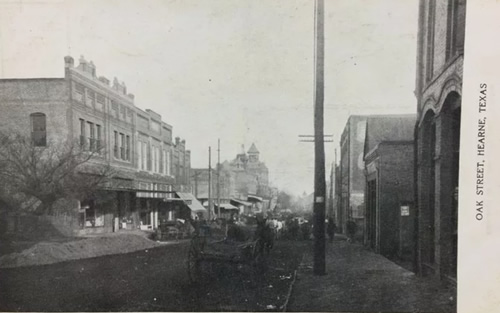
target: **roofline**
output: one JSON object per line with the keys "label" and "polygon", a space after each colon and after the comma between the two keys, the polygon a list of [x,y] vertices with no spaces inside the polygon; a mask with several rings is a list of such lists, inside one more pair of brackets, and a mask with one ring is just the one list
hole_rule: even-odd
{"label": "roofline", "polygon": [[369,158],[377,149],[378,151],[379,146],[384,145],[406,145],[413,144],[414,142],[414,140],[384,140],[379,142],[367,153],[365,153],[364,158],[365,159]]}
{"label": "roofline", "polygon": [[63,81],[66,79],[63,77],[49,77],[43,78],[45,77],[41,77],[39,78],[2,78],[1,77],[0,82],[6,82],[13,81],[11,82],[22,81],[41,81],[39,80],[46,81]]}

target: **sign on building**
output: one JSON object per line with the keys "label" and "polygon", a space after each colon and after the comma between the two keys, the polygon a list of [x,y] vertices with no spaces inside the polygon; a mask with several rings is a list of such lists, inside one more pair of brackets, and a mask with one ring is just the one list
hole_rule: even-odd
{"label": "sign on building", "polygon": [[401,206],[401,216],[409,216],[410,214],[410,210],[409,206]]}

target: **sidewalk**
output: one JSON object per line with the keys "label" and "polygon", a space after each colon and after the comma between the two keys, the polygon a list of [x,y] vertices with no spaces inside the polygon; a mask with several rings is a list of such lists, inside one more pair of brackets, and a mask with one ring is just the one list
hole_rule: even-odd
{"label": "sidewalk", "polygon": [[434,279],[426,277],[418,277],[413,273],[399,266],[380,255],[370,251],[358,243],[349,243],[342,239],[338,239],[331,243],[327,242],[326,259],[326,266],[327,274],[323,276],[314,276],[312,270],[313,259],[312,252],[312,241],[309,249],[305,253],[304,258],[300,267],[287,311],[345,312],[456,312],[456,290]]}

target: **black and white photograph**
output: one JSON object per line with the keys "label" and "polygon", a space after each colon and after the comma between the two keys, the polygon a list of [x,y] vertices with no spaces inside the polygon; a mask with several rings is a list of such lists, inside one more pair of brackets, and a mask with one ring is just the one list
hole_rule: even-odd
{"label": "black and white photograph", "polygon": [[495,286],[500,280],[498,268],[498,232],[494,222],[498,166],[493,163],[499,112],[492,103],[498,95],[498,48],[492,21],[500,20],[500,5],[493,0],[376,0],[0,0],[0,311],[19,312],[31,311],[196,312],[246,311],[337,312],[493,312],[500,309]]}

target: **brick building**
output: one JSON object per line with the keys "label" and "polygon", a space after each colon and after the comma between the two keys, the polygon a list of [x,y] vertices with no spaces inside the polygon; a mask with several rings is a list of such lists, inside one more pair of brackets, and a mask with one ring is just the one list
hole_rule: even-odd
{"label": "brick building", "polygon": [[364,216],[364,194],[365,188],[364,165],[364,155],[365,129],[367,116],[353,115],[349,117],[341,137],[341,148],[340,169],[338,177],[340,184],[340,189],[337,193],[339,194],[336,216],[336,223],[338,232],[345,234],[346,228],[346,222],[351,219],[356,222],[358,231],[357,238],[359,239],[363,238]]}
{"label": "brick building", "polygon": [[156,228],[161,218],[170,219],[189,210],[178,205],[174,206],[177,191],[187,191],[189,185],[190,153],[185,147],[185,143],[178,138],[172,143],[172,126],[162,121],[161,115],[149,110],[142,110],[135,106],[134,94],[127,93],[127,87],[115,78],[112,83],[103,76],[97,77],[95,65],[81,57],[76,68],[72,57],[68,56],[64,58],[66,74],[62,78],[0,79],[0,123],[3,130],[14,131],[33,137],[35,143],[44,146],[58,140],[77,140],[83,150],[98,151],[99,155],[93,162],[111,165],[114,173],[112,183],[91,199],[81,199],[69,216],[65,216],[64,221],[70,220],[76,233],[105,232],[121,229]]}
{"label": "brick building", "polygon": [[[263,208],[268,208],[271,206],[272,190],[269,186],[268,169],[264,162],[261,162],[259,158],[260,153],[253,143],[249,150],[246,153],[242,145],[242,151],[232,161],[225,161],[220,164],[220,170],[219,187],[217,184],[217,168],[212,169],[211,197],[214,205],[215,213],[217,213],[217,200],[219,194],[220,196],[221,207],[225,211],[232,211],[238,208],[239,213],[251,214],[255,211],[261,212]],[[193,169],[191,182],[193,191],[206,207],[208,206],[208,190],[209,180],[208,169]]]}
{"label": "brick building", "polygon": [[269,186],[268,169],[264,162],[261,162],[259,158],[260,153],[253,143],[246,154],[243,147],[241,153],[237,154],[236,158],[228,163],[225,164],[231,172],[234,178],[235,186],[235,192],[234,196],[237,198],[244,199],[250,194],[256,195],[257,194],[261,195],[261,194],[266,192]]}
{"label": "brick building", "polygon": [[419,11],[416,86],[415,92],[418,104],[418,115],[416,127],[416,170],[418,222],[418,271],[423,274],[433,274],[456,281],[457,245],[457,217],[458,201],[456,195],[458,189],[459,147],[461,101],[463,70],[463,57],[466,0],[420,0]]}
{"label": "brick building", "polygon": [[387,115],[385,116],[371,116],[367,118],[364,152],[366,182],[365,201],[366,206],[365,215],[366,221],[365,244],[377,252],[392,259],[397,258],[411,262],[413,258],[414,246],[414,236],[413,229],[415,212],[413,203],[414,195],[414,128],[416,115]]}

